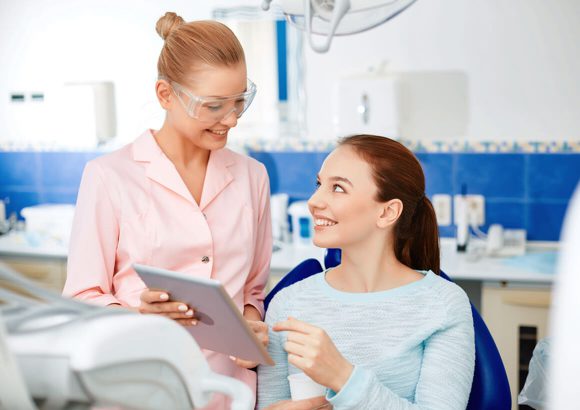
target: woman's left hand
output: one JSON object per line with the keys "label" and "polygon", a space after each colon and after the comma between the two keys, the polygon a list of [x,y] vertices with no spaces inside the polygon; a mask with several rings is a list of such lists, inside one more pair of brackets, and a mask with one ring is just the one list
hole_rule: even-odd
{"label": "woman's left hand", "polygon": [[340,353],[333,342],[324,330],[291,317],[287,320],[273,325],[273,331],[288,331],[287,340],[284,347],[288,354],[289,363],[300,369],[316,382],[329,388],[336,392],[340,391],[351,375],[353,367]]}
{"label": "woman's left hand", "polygon": [[[269,343],[268,326],[262,321],[250,320],[246,319],[248,324],[255,334],[260,342],[267,348]],[[256,367],[259,363],[251,361],[239,359],[231,356],[231,358],[238,366],[250,369]]]}

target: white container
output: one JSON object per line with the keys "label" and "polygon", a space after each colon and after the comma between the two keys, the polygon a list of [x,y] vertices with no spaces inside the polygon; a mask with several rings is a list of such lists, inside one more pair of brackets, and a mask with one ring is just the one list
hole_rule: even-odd
{"label": "white container", "polygon": [[304,373],[297,373],[297,374],[288,375],[288,379],[290,387],[291,397],[293,401],[302,400],[326,395],[326,387],[317,383]]}
{"label": "white container", "polygon": [[468,207],[467,200],[464,195],[459,195],[461,196],[456,197],[455,205],[456,209],[456,218],[455,222],[457,231],[456,233],[457,251],[460,252],[466,252],[468,242],[469,238],[469,211]]}
{"label": "white container", "polygon": [[288,209],[288,212],[291,218],[292,230],[292,240],[294,245],[298,247],[310,247],[313,245],[312,241],[314,230],[314,224],[306,201],[298,201],[291,204]]}
{"label": "white container", "polygon": [[45,204],[24,208],[20,212],[25,219],[26,225],[26,230],[28,234],[38,235],[43,240],[51,240],[56,241],[66,246],[68,246],[74,216],[75,206],[68,204]]}
{"label": "white container", "polygon": [[2,224],[5,222],[6,218],[6,211],[5,204],[4,200],[1,200],[0,198],[0,224]]}
{"label": "white container", "polygon": [[281,242],[289,242],[288,207],[289,196],[285,193],[272,194],[270,203],[271,207],[272,228],[273,240]]}

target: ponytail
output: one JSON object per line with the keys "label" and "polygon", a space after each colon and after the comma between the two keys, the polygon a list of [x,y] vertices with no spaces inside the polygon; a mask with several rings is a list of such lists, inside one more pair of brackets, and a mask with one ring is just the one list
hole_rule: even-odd
{"label": "ponytail", "polygon": [[406,225],[402,219],[398,225],[395,237],[395,255],[399,261],[413,269],[420,270],[430,270],[437,274],[440,274],[440,255],[438,227],[434,210],[430,201],[424,194],[419,201],[412,216]]}

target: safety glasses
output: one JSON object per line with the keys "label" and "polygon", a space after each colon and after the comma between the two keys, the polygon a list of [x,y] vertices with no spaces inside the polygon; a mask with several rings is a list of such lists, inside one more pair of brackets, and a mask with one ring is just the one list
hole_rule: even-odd
{"label": "safety glasses", "polygon": [[178,83],[170,81],[175,94],[189,117],[196,119],[203,122],[218,122],[229,116],[233,111],[238,119],[250,106],[256,93],[256,85],[249,79],[247,79],[247,87],[245,92],[236,95],[220,97],[202,97],[194,95],[187,89]]}

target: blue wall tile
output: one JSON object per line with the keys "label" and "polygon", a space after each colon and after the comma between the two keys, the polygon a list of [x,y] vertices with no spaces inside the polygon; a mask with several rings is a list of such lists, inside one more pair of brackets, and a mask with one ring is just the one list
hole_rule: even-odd
{"label": "blue wall tile", "polygon": [[501,224],[504,228],[511,229],[526,229],[526,203],[522,200],[518,202],[499,200],[495,200],[491,198],[486,198],[485,211],[485,218],[486,222],[482,229],[486,232],[491,224]]}
{"label": "blue wall tile", "polygon": [[39,191],[35,190],[6,190],[0,189],[0,199],[4,199],[8,198],[8,202],[6,206],[6,214],[8,218],[12,213],[16,213],[17,217],[21,220],[20,210],[23,208],[35,205],[41,203],[41,195]]}
{"label": "blue wall tile", "polygon": [[308,199],[314,190],[316,183],[316,176],[328,152],[250,152],[251,156],[264,164],[269,174],[271,185],[271,192],[274,193],[284,192],[289,194],[292,199]]}
{"label": "blue wall tile", "polygon": [[87,161],[103,154],[102,152],[33,152],[0,152],[0,199],[8,198],[7,213],[15,212],[20,219],[20,210],[25,207],[43,203],[75,203],[83,170]]}
{"label": "blue wall tile", "polygon": [[535,154],[529,156],[529,171],[528,175],[529,199],[569,199],[580,179],[580,155],[568,154]]}
{"label": "blue wall tile", "polygon": [[43,203],[57,203],[76,204],[77,197],[78,193],[78,189],[55,189],[51,190],[47,190],[42,193],[41,198]]}
{"label": "blue wall tile", "polygon": [[9,186],[20,187],[25,186],[31,188],[37,188],[40,181],[40,157],[38,152],[0,152],[0,188]]}
{"label": "blue wall tile", "polygon": [[438,227],[439,231],[439,236],[442,237],[455,237],[456,233],[456,229],[455,226],[451,225],[449,226],[440,226]]}
{"label": "blue wall tile", "polygon": [[41,180],[43,187],[77,188],[79,187],[83,170],[86,163],[90,158],[88,153],[81,152],[43,152],[40,156],[40,160],[42,175]]}
{"label": "blue wall tile", "polygon": [[[486,225],[481,229],[486,230],[491,223],[499,223],[508,228],[524,228],[528,230],[528,238],[532,240],[558,240],[567,204],[574,189],[580,178],[580,154],[526,154],[418,153],[418,157],[426,174],[426,190],[428,195],[459,193],[462,183],[467,183],[468,192],[485,195],[486,207]],[[9,198],[8,212],[19,212],[21,208],[42,203],[75,203],[82,172],[86,161],[103,154],[99,152],[0,152],[0,199]],[[309,198],[315,187],[316,175],[329,152],[250,152],[251,156],[264,163],[270,177],[272,193],[284,192],[289,194],[291,202]],[[455,236],[455,226],[440,227],[441,236]]]}
{"label": "blue wall tile", "polygon": [[460,193],[462,184],[467,184],[467,193],[481,194],[486,197],[505,198],[522,198],[525,192],[524,185],[525,162],[523,154],[456,154],[455,193]]}
{"label": "blue wall tile", "polygon": [[561,202],[545,203],[533,203],[529,204],[527,217],[528,221],[528,240],[541,240],[556,241],[560,239],[560,233],[564,217],[568,203],[566,200]]}
{"label": "blue wall tile", "polygon": [[416,155],[422,165],[426,180],[426,193],[430,196],[437,194],[451,194],[454,192],[453,183],[453,154],[438,154],[418,153]]}

